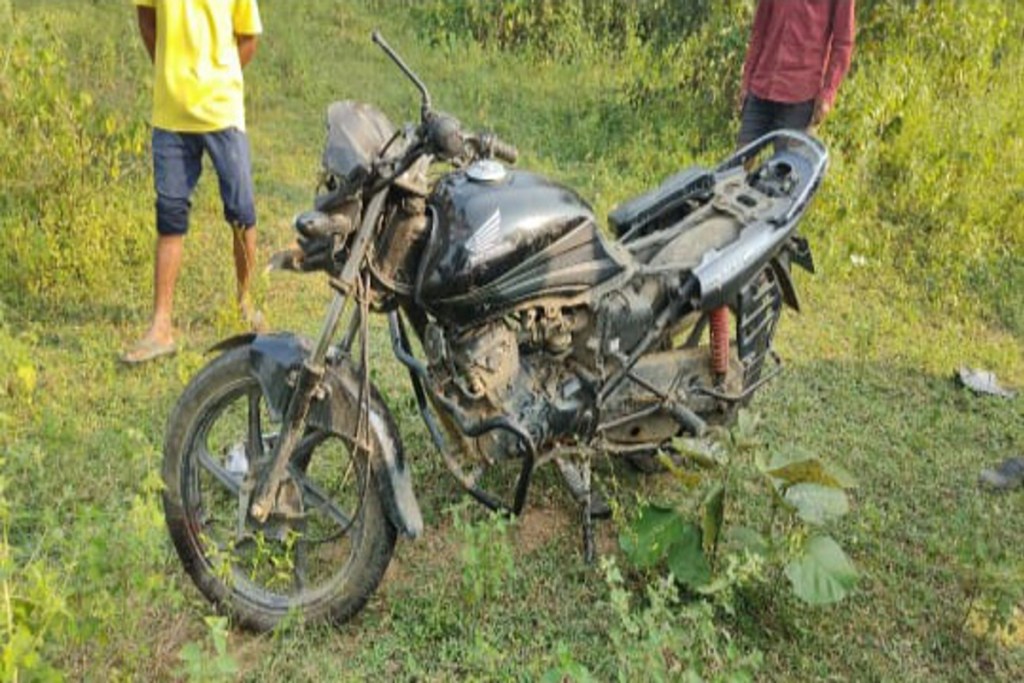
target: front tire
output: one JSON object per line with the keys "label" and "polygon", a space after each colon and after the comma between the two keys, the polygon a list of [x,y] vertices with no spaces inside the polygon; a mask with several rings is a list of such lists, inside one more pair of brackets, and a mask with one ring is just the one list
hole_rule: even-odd
{"label": "front tire", "polygon": [[[360,610],[378,586],[391,559],[397,532],[385,512],[368,453],[352,448],[351,439],[309,428],[296,448],[291,461],[293,514],[259,525],[250,518],[243,482],[252,480],[254,468],[270,456],[275,435],[263,431],[272,422],[260,386],[249,365],[249,345],[230,350],[212,361],[193,379],[177,403],[168,424],[163,465],[165,517],[172,540],[185,569],[204,596],[244,627],[259,631],[272,630],[284,617],[296,614],[308,621],[344,622]],[[400,443],[397,430],[375,391],[371,393],[370,410],[386,419],[368,420],[371,448]],[[355,433],[354,424],[341,431]],[[342,412],[356,416],[355,409]]]}

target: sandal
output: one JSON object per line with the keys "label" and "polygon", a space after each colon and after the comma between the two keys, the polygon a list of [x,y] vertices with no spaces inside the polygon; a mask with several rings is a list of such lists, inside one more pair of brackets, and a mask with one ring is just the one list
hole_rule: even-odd
{"label": "sandal", "polygon": [[177,345],[173,342],[165,344],[149,339],[143,339],[138,342],[130,349],[120,354],[119,359],[122,363],[129,365],[139,365],[156,359],[161,357],[175,354],[177,351]]}

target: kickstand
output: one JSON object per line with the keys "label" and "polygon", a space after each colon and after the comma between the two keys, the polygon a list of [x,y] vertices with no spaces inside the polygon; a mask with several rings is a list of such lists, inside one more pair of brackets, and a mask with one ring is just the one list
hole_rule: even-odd
{"label": "kickstand", "polygon": [[594,532],[594,520],[592,512],[593,497],[591,463],[590,458],[585,456],[582,460],[581,472],[585,491],[582,503],[582,522],[584,558],[586,564],[590,565],[594,563],[596,554]]}
{"label": "kickstand", "polygon": [[[555,462],[561,472],[566,483],[580,507],[584,559],[587,564],[593,564],[596,556],[595,533],[594,535],[595,500],[592,487],[592,475],[590,458],[584,455],[576,462],[570,462],[562,458],[555,458]],[[607,506],[603,499],[597,503],[601,506]]]}

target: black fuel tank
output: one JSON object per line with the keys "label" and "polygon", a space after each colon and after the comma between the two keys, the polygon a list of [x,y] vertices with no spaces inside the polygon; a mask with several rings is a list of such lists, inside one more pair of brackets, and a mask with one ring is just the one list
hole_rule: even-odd
{"label": "black fuel tank", "polygon": [[599,233],[591,208],[573,191],[534,173],[507,170],[490,160],[452,174],[439,181],[429,200],[434,212],[434,223],[418,279],[418,299],[429,311],[460,324],[501,313],[510,306],[536,296],[584,291],[623,269]]}

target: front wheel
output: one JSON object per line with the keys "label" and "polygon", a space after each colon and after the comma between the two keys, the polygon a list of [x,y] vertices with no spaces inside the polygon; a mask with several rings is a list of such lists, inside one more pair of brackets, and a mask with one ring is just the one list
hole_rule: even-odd
{"label": "front wheel", "polygon": [[[163,466],[165,518],[182,564],[204,596],[246,628],[268,631],[291,613],[310,621],[343,622],[360,610],[378,585],[391,559],[397,531],[386,515],[368,454],[345,438],[316,429],[308,429],[297,446],[289,467],[290,476],[288,513],[258,525],[248,514],[248,494],[256,467],[268,460],[276,436],[261,388],[250,367],[248,345],[228,351],[211,362],[190,383],[176,405],[168,425]],[[369,409],[385,419],[368,419],[371,448],[400,441],[388,413],[374,392]],[[355,433],[354,425],[343,431]]]}

